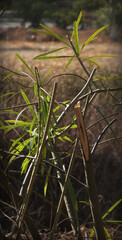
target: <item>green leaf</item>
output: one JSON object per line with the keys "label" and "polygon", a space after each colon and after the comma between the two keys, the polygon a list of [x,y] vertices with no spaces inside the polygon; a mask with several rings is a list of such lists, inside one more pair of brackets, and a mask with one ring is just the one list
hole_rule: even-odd
{"label": "green leaf", "polygon": [[77,26],[78,26],[81,20],[82,16],[82,11],[80,11],[79,15],[76,22],[77,22]]}
{"label": "green leaf", "polygon": [[50,69],[47,73],[42,79],[42,81],[51,73],[53,69]]}
{"label": "green leaf", "polygon": [[109,215],[107,214],[110,214],[122,201],[122,199],[118,200],[113,206],[112,204],[112,208],[111,206],[107,212],[106,212],[102,218],[103,219],[107,218],[105,217]]}
{"label": "green leaf", "polygon": [[75,56],[75,53],[70,59],[66,65],[65,68],[69,68],[68,67],[71,63],[73,60]]}
{"label": "green leaf", "polygon": [[40,57],[46,56],[52,53],[54,53],[58,51],[60,51],[68,47],[63,47],[61,48],[55,49],[47,52],[39,55],[33,58],[34,60],[39,59],[40,59]]}
{"label": "green leaf", "polygon": [[28,65],[24,60],[25,59],[21,58],[19,54],[16,54],[16,55],[22,62],[33,75],[35,76],[34,73]]}
{"label": "green leaf", "polygon": [[48,185],[48,181],[52,167],[50,166],[47,173],[44,187],[44,197],[46,197],[47,189]]}
{"label": "green leaf", "polygon": [[71,46],[63,39],[57,34],[52,31],[44,25],[42,24],[39,25],[47,31],[47,33],[48,33],[56,38],[61,42],[62,42],[69,47]]}
{"label": "green leaf", "polygon": [[[80,13],[76,21],[77,25],[77,28],[81,20],[82,16],[82,11],[80,11]],[[74,34],[74,29],[72,33],[71,39],[72,41]]]}
{"label": "green leaf", "polygon": [[94,64],[95,65],[99,66],[99,64],[95,61],[90,58],[87,58],[83,57],[83,59],[89,61],[89,62]]}
{"label": "green leaf", "polygon": [[1,130],[2,128],[3,130],[5,126],[6,127],[0,119]]}
{"label": "green leaf", "polygon": [[[12,110],[7,109],[2,111],[6,112],[10,112],[9,113],[18,115],[18,112],[16,112]],[[21,114],[21,116],[29,120],[31,119],[27,116],[22,114]]]}
{"label": "green leaf", "polygon": [[26,134],[25,132],[23,135],[22,135],[18,138],[14,140],[12,139],[11,141],[13,142],[9,150],[10,152],[14,149],[16,145],[18,145],[20,141]]}
{"label": "green leaf", "polygon": [[[21,88],[21,93],[26,103],[26,104],[30,104],[30,102],[27,96],[23,90]],[[28,105],[29,110],[30,109],[32,116],[35,116],[35,113],[32,106],[30,105]]]}
{"label": "green leaf", "polygon": [[37,134],[36,133],[37,129],[33,129],[35,130],[31,133],[33,134],[30,141],[30,152],[32,153],[33,148],[34,144],[36,147],[36,140]]}
{"label": "green leaf", "polygon": [[75,192],[72,184],[70,178],[68,181],[68,187],[71,199],[72,199],[73,205],[74,205],[77,212],[78,212],[78,202],[77,201]]}
{"label": "green leaf", "polygon": [[106,222],[115,223],[121,223],[122,225],[122,221],[120,220],[106,220]]}
{"label": "green leaf", "polygon": [[63,142],[64,142],[64,141],[62,137],[58,137],[59,140]]}
{"label": "green leaf", "polygon": [[[15,120],[7,120],[4,122],[11,123],[11,125],[6,126],[6,128],[7,132],[6,133],[9,131],[15,128],[20,128],[18,127],[23,128],[25,128],[23,129],[30,127],[31,123],[23,121],[18,120],[16,126],[15,124]],[[13,122],[13,126],[12,124]]]}
{"label": "green leaf", "polygon": [[[35,123],[36,117],[36,115],[35,115],[30,125],[30,129],[29,134],[31,136],[33,134],[32,131],[33,128]],[[35,129],[34,128],[34,130],[35,130]]]}
{"label": "green leaf", "polygon": [[93,236],[95,231],[95,227],[93,227],[91,232],[89,236],[89,240],[91,240]]}
{"label": "green leaf", "polygon": [[76,20],[74,23],[74,37],[75,39],[76,51],[79,56],[80,50],[79,42],[78,31],[78,26]]}
{"label": "green leaf", "polygon": [[110,235],[105,227],[104,226],[104,230],[106,234],[107,238],[107,239],[112,240],[110,236]]}
{"label": "green leaf", "polygon": [[102,77],[94,79],[93,81],[106,80],[104,79],[110,80],[108,79],[112,80],[111,79],[117,80],[122,79],[122,76],[114,76],[110,77],[106,76],[108,77]]}
{"label": "green leaf", "polygon": [[0,99],[6,97],[6,96],[15,94],[15,92],[10,92],[5,94],[1,96],[0,95]]}
{"label": "green leaf", "polygon": [[22,164],[21,169],[21,174],[26,172],[28,167],[29,161],[30,161],[29,158],[25,158]]}
{"label": "green leaf", "polygon": [[77,125],[75,124],[70,127],[72,129],[77,128]]}
{"label": "green leaf", "polygon": [[65,136],[62,138],[65,139],[67,141],[73,142],[72,141],[69,137]]}
{"label": "green leaf", "polygon": [[60,56],[39,56],[34,58],[34,60],[45,59],[57,59],[60,58],[58,59],[63,58],[70,58],[72,56],[67,55],[64,55]]}
{"label": "green leaf", "polygon": [[[18,142],[18,146],[15,147],[17,148],[14,148],[11,152],[11,153],[15,154],[13,153],[20,154],[26,146],[28,149],[28,144],[30,141],[30,139],[28,139],[24,141],[21,143],[22,142]],[[9,165],[16,157],[16,156],[12,156],[9,161]]]}
{"label": "green leaf", "polygon": [[82,203],[87,205],[90,206],[89,202],[83,201],[79,201],[79,203]]}
{"label": "green leaf", "polygon": [[102,31],[106,28],[110,26],[109,25],[105,25],[107,26],[104,26],[99,29],[89,37],[87,41],[83,43],[82,47],[81,48],[82,51],[84,47],[89,43],[94,40],[95,40],[95,37]]}

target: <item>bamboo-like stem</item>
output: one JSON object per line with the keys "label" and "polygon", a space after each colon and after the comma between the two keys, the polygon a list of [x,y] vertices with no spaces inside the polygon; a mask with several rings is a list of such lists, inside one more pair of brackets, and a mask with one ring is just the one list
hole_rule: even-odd
{"label": "bamboo-like stem", "polygon": [[[32,189],[35,179],[38,168],[41,160],[42,154],[43,151],[45,146],[46,140],[47,135],[50,123],[52,111],[53,110],[53,106],[55,97],[56,89],[57,84],[55,82],[54,87],[51,102],[49,111],[48,118],[46,125],[45,130],[43,137],[42,143],[38,151],[35,161],[33,161],[31,168],[32,170],[28,172],[27,173],[26,178],[24,180],[24,184],[22,184],[21,195],[22,193],[23,201],[20,208],[18,215],[17,215],[15,227],[17,226],[18,230],[20,229],[22,221],[24,217],[27,206],[29,201],[30,195],[32,191]],[[14,230],[13,231],[14,233]]]}
{"label": "bamboo-like stem", "polygon": [[[62,207],[63,201],[65,201],[65,203],[67,210],[70,221],[71,219],[71,224],[73,232],[75,232],[76,236],[80,236],[80,239],[82,240],[82,237],[80,233],[80,228],[77,214],[74,214],[74,210],[73,209],[73,214],[71,209],[70,210],[68,204],[70,203],[66,200],[69,200],[67,195],[68,181],[69,183],[70,176],[74,161],[74,159],[76,152],[78,141],[78,139],[77,138],[73,149],[73,150],[69,165],[66,175],[65,180],[64,178],[63,186],[61,183],[61,191],[62,189],[60,200],[59,198],[59,203],[57,209],[56,215],[52,229],[52,238],[50,239],[53,239],[54,234],[56,230],[56,229],[59,219]],[[74,218],[74,219],[71,218],[75,217]],[[71,204],[70,207],[71,208]],[[70,211],[71,210],[71,213]],[[75,224],[72,224],[73,223]]]}
{"label": "bamboo-like stem", "polygon": [[85,127],[83,118],[81,113],[80,102],[78,102],[75,106],[75,111],[77,119],[78,128],[79,132],[80,143],[81,143],[84,159],[85,176],[87,185],[88,186],[89,198],[90,205],[93,221],[95,222],[95,226],[97,238],[99,240],[105,240],[105,236],[101,213],[98,198],[97,190],[95,181],[95,177],[93,163],[90,152],[88,140]]}

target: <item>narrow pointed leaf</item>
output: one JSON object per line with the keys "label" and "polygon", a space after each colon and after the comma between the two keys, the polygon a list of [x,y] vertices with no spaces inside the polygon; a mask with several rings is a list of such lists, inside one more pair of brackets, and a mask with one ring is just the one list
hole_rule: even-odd
{"label": "narrow pointed leaf", "polygon": [[78,26],[76,20],[74,23],[74,37],[75,39],[76,51],[79,56],[80,50],[79,42],[78,31]]}
{"label": "narrow pointed leaf", "polygon": [[89,62],[94,64],[95,65],[99,66],[99,64],[95,61],[90,58],[84,58],[83,56],[83,59],[89,61]]}
{"label": "narrow pointed leaf", "polygon": [[75,56],[75,53],[70,59],[66,65],[65,68],[69,68],[68,67],[72,62]]}
{"label": "narrow pointed leaf", "polygon": [[105,25],[107,26],[104,26],[99,29],[89,37],[87,41],[83,43],[82,47],[81,48],[82,51],[84,47],[89,43],[94,40],[95,40],[96,36],[102,31],[106,28],[110,26],[109,25]]}
{"label": "narrow pointed leaf", "polygon": [[[77,22],[77,26],[78,26],[81,20],[82,16],[82,11],[80,11],[80,13],[76,21]],[[74,34],[74,29],[72,33],[71,39],[72,41]]]}
{"label": "narrow pointed leaf", "polygon": [[112,204],[112,208],[111,206],[107,212],[106,212],[102,218],[102,219],[106,219],[104,218],[115,209],[122,201],[122,199],[118,200],[113,206]]}
{"label": "narrow pointed leaf", "polygon": [[22,62],[33,75],[34,75],[33,71],[31,69],[22,57],[18,54],[15,55],[22,61]]}
{"label": "narrow pointed leaf", "polygon": [[15,94],[15,92],[10,92],[5,94],[4,93],[1,97],[0,95],[0,99],[6,97],[6,96]]}
{"label": "narrow pointed leaf", "polygon": [[57,59],[60,58],[58,59],[63,58],[70,58],[72,56],[67,55],[57,56],[59,55],[55,56],[43,56],[35,57],[34,60],[43,59]]}
{"label": "narrow pointed leaf", "polygon": [[48,185],[48,181],[52,167],[49,167],[48,173],[47,173],[44,187],[44,197],[46,197],[47,189]]}
{"label": "narrow pointed leaf", "polygon": [[110,236],[110,235],[105,227],[104,226],[104,230],[107,237],[107,239],[112,240]]}
{"label": "narrow pointed leaf", "polygon": [[[30,102],[27,96],[23,90],[21,88],[21,93],[26,103],[26,104],[30,104]],[[28,107],[30,110],[32,114],[32,116],[35,116],[35,114],[32,106],[30,105],[28,105]]]}
{"label": "narrow pointed leaf", "polygon": [[51,54],[62,50],[66,48],[67,47],[63,47],[61,48],[55,49],[47,52],[39,55],[33,58],[35,60],[43,56],[46,56]]}
{"label": "narrow pointed leaf", "polygon": [[52,31],[44,25],[42,24],[40,24],[41,27],[45,29],[48,33],[56,38],[61,42],[62,42],[66,45],[70,47],[70,45],[63,39],[57,34]]}

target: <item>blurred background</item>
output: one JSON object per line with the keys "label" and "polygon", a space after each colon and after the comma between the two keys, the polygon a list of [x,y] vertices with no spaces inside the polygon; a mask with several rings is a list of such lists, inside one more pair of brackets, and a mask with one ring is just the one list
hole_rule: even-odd
{"label": "blurred background", "polygon": [[110,24],[111,28],[110,36],[113,41],[118,41],[118,32],[121,31],[122,15],[122,4],[121,0],[98,0],[100,1],[94,0],[69,0],[71,1],[63,0],[64,1],[56,0],[34,0],[36,1],[30,0],[2,0],[0,3],[0,10],[6,9],[4,13],[0,19],[0,28],[23,27],[39,27],[40,22],[48,25],[49,26],[57,26],[61,28],[71,30],[73,26],[72,24],[77,17],[81,9],[83,12],[82,24],[78,27],[81,29],[98,28],[104,25]]}

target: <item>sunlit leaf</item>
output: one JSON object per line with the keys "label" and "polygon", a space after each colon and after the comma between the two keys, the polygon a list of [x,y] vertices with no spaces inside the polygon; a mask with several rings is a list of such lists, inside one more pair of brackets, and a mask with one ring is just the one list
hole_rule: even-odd
{"label": "sunlit leaf", "polygon": [[79,56],[80,50],[79,42],[78,31],[78,26],[76,20],[74,23],[74,37],[75,39],[76,51]]}
{"label": "sunlit leaf", "polygon": [[67,141],[72,142],[72,141],[69,137],[65,136],[63,136],[63,140],[64,139]]}
{"label": "sunlit leaf", "polygon": [[106,28],[110,26],[109,25],[105,25],[107,26],[104,26],[99,29],[89,37],[87,41],[84,42],[81,48],[82,51],[84,47],[89,43],[94,40],[95,40],[95,37],[102,31]]}
{"label": "sunlit leaf", "polygon": [[79,203],[82,203],[87,205],[90,206],[89,202],[83,201],[79,201]]}
{"label": "sunlit leaf", "polygon": [[21,174],[26,172],[28,167],[29,162],[30,162],[29,158],[25,158],[21,166]]}
{"label": "sunlit leaf", "polygon": [[122,199],[121,199],[119,200],[115,203],[115,204],[111,206],[107,212],[106,212],[102,218],[103,219],[105,219],[108,215],[109,214],[122,202]]}
{"label": "sunlit leaf", "polygon": [[40,24],[41,27],[45,29],[48,33],[56,38],[61,42],[62,42],[66,45],[70,47],[70,45],[62,38],[57,34],[50,30],[49,28],[42,24]]}
{"label": "sunlit leaf", "polygon": [[58,51],[60,51],[66,48],[67,47],[64,47],[56,49],[46,52],[47,53],[43,53],[33,58],[34,60],[39,59],[41,58],[39,57],[43,57],[49,55]]}
{"label": "sunlit leaf", "polygon": [[68,67],[72,62],[75,56],[76,55],[73,55],[65,66],[65,68],[69,68]]}
{"label": "sunlit leaf", "polygon": [[77,128],[77,125],[75,124],[70,127],[72,129]]}
{"label": "sunlit leaf", "polygon": [[[79,15],[76,21],[77,24],[77,28],[81,20],[82,16],[82,11],[80,11]],[[74,34],[74,29],[72,33],[71,39],[72,41]]]}
{"label": "sunlit leaf", "polygon": [[110,235],[105,227],[104,226],[104,230],[106,235],[109,240],[112,240],[110,236]]}
{"label": "sunlit leaf", "polygon": [[35,76],[34,73],[25,61],[19,54],[16,54],[16,55],[22,62],[33,75]]}
{"label": "sunlit leaf", "polygon": [[27,96],[23,90],[21,88],[21,93],[26,103],[27,105],[28,103],[28,108],[30,109],[32,116],[35,116],[35,113],[32,106],[31,107],[30,102]]}
{"label": "sunlit leaf", "polygon": [[90,58],[87,58],[83,57],[83,59],[89,61],[89,62],[94,64],[95,65],[99,66],[99,64],[97,62]]}
{"label": "sunlit leaf", "polygon": [[48,171],[46,175],[45,185],[44,186],[44,197],[46,197],[47,189],[48,185],[48,181],[52,167],[49,167]]}

